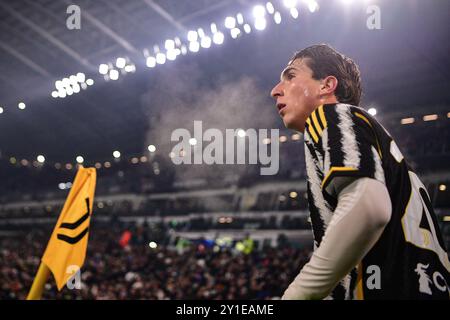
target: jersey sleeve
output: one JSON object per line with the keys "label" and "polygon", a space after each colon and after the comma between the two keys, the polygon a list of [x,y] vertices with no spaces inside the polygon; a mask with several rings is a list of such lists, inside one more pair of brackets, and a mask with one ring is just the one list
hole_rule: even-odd
{"label": "jersey sleeve", "polygon": [[352,178],[357,178],[366,177],[375,179],[385,183],[381,149],[368,115],[356,108],[354,109],[347,105],[338,104],[334,108],[330,108],[324,113],[327,125],[322,134],[323,164],[323,179],[321,185],[322,189],[332,194],[337,181],[343,179],[336,179],[337,177]]}

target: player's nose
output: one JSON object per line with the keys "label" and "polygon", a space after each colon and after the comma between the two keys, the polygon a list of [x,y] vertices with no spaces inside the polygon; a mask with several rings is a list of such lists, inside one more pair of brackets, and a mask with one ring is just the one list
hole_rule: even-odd
{"label": "player's nose", "polygon": [[274,86],[270,93],[273,98],[276,99],[280,96],[282,96],[283,95],[282,84],[280,81],[276,86]]}

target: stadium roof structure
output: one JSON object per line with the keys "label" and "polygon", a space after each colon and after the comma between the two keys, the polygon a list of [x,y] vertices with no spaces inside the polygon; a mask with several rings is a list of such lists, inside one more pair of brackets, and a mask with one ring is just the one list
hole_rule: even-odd
{"label": "stadium roof structure", "polygon": [[[263,31],[252,30],[251,34],[243,34],[233,39],[223,20],[240,12],[250,23],[253,7],[259,4],[265,6],[267,2],[250,0],[121,0],[72,1],[34,0],[12,1],[0,0],[0,106],[3,111],[0,115],[0,148],[2,157],[35,157],[39,154],[64,160],[80,152],[96,157],[109,156],[113,150],[121,150],[122,154],[137,152],[145,149],[145,136],[149,128],[148,113],[142,106],[142,96],[157,83],[159,75],[184,63],[195,63],[200,66],[206,80],[226,73],[230,79],[245,74],[256,78],[262,89],[268,92],[279,76],[280,71],[295,50],[311,44],[327,42],[359,62],[364,80],[364,102],[376,105],[383,111],[408,112],[418,105],[442,106],[442,112],[449,112],[450,94],[449,32],[447,17],[450,7],[449,1],[394,1],[381,0],[375,3],[381,9],[381,30],[369,30],[366,25],[369,14],[363,0],[347,4],[340,0],[317,1],[321,9],[309,13],[305,7],[299,7],[299,17],[295,20],[283,6],[283,1],[273,0],[273,4],[280,12],[283,20],[278,25],[271,21]],[[188,30],[209,30],[211,23],[216,23],[218,29],[225,33],[223,46],[188,54],[150,70],[146,65],[146,58],[164,49],[166,39],[178,38],[185,43]],[[93,86],[65,98],[52,97],[56,81],[80,73],[95,82]],[[118,81],[106,80],[99,72],[99,65],[104,64],[114,67],[118,57],[124,57],[137,71],[121,75]],[[81,13],[81,29],[69,30],[66,24],[69,15],[66,11],[71,4],[79,6]],[[274,111],[274,127],[281,123]],[[17,107],[21,101],[27,106],[23,110]],[[272,103],[268,97],[267,108]]]}

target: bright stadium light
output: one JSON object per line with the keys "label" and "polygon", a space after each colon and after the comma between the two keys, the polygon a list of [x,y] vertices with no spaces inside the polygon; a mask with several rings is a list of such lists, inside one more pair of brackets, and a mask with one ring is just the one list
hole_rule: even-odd
{"label": "bright stadium light", "polygon": [[78,73],[77,73],[76,77],[78,82],[81,83],[85,82],[85,74],[80,72]]}
{"label": "bright stadium light", "polygon": [[120,57],[116,59],[116,67],[121,69],[125,67],[126,63],[126,59],[122,57]]}
{"label": "bright stadium light", "polygon": [[75,93],[79,93],[81,88],[80,87],[78,83],[77,83],[72,86],[73,88],[73,92]]}
{"label": "bright stadium light", "polygon": [[44,163],[45,161],[45,157],[42,155],[38,155],[37,157],[37,161],[40,163]]}
{"label": "bright stadium light", "polygon": [[199,42],[195,41],[191,42],[190,42],[189,46],[189,50],[192,52],[198,52],[200,47],[200,46]]}
{"label": "bright stadium light", "polygon": [[146,63],[147,67],[152,68],[154,68],[156,65],[156,61],[155,57],[151,56],[149,56],[148,58],[147,56]]}
{"label": "bright stadium light", "polygon": [[85,88],[86,90],[88,85],[84,82],[82,83],[81,83],[80,87],[81,85],[81,89],[85,90]]}
{"label": "bright stadium light", "polygon": [[191,30],[190,32],[189,30],[187,37],[189,42],[194,42],[198,40],[198,33],[195,31]]}
{"label": "bright stadium light", "polygon": [[267,12],[270,14],[274,14],[275,10],[273,4],[271,2],[267,2],[266,5]]}
{"label": "bright stadium light", "polygon": [[439,184],[439,190],[443,192],[444,191],[446,191],[446,185],[445,184],[441,184],[440,186]]}
{"label": "bright stadium light", "polygon": [[255,24],[254,25],[256,30],[260,30],[261,31],[265,29],[267,24],[266,19],[262,18],[260,18],[255,20]]}
{"label": "bright stadium light", "polygon": [[168,51],[167,51],[166,55],[167,59],[168,60],[172,61],[176,59],[177,54],[175,53],[177,53],[176,50],[172,49]]}
{"label": "bright stadium light", "polygon": [[78,83],[78,80],[76,76],[75,75],[71,75],[69,78],[70,82],[71,85],[75,85],[74,84]]}
{"label": "bright stadium light", "polygon": [[212,33],[214,34],[218,32],[217,25],[215,23],[211,23],[210,28]]}
{"label": "bright stadium light", "polygon": [[18,108],[22,110],[24,110],[26,107],[25,103],[21,102],[18,104]]}
{"label": "bright stadium light", "polygon": [[264,7],[265,6],[259,5],[255,5],[253,9],[253,15],[255,19],[264,18],[265,16],[266,11]]}
{"label": "bright stadium light", "polygon": [[159,64],[164,64],[166,62],[166,58],[165,54],[164,54],[160,52],[156,54],[156,62]]}
{"label": "bright stadium light", "polygon": [[186,55],[187,53],[187,47],[184,45],[182,45],[181,48],[181,53],[182,55]]}
{"label": "bright stadium light", "polygon": [[151,144],[151,145],[148,146],[148,151],[151,152],[155,152],[156,151],[156,147],[155,146]]}
{"label": "bright stadium light", "polygon": [[224,22],[225,27],[229,29],[233,29],[236,25],[236,19],[233,17],[230,16],[225,18],[225,24]]}
{"label": "bright stadium light", "polygon": [[63,90],[64,88],[63,82],[61,80],[57,80],[55,83],[55,88],[58,90]]}
{"label": "bright stadium light", "polygon": [[275,12],[274,16],[274,20],[276,24],[280,24],[281,22],[281,16],[280,12]]}
{"label": "bright stadium light", "polygon": [[237,135],[241,138],[245,137],[246,135],[246,134],[245,130],[241,129],[240,128],[237,132]]}
{"label": "bright stadium light", "polygon": [[1,106],[0,108],[0,113],[1,115],[4,111],[4,110]]}
{"label": "bright stadium light", "polygon": [[234,39],[235,39],[239,36],[241,32],[240,29],[236,28],[233,28],[230,32],[231,33],[231,37]]}
{"label": "bright stadium light", "polygon": [[87,79],[86,82],[87,85],[90,86],[94,84],[94,80],[92,79]]}
{"label": "bright stadium light", "polygon": [[165,46],[166,50],[171,50],[175,48],[175,41],[171,39],[167,39],[165,42]]}
{"label": "bright stadium light", "polygon": [[197,144],[197,140],[194,138],[190,138],[189,140],[189,144],[193,146]]}
{"label": "bright stadium light", "polygon": [[149,247],[153,249],[156,249],[157,247],[157,243],[153,241],[152,240],[149,244]]}
{"label": "bright stadium light", "polygon": [[109,72],[108,71],[109,68],[107,64],[100,64],[99,67],[99,73],[103,75],[105,75]]}
{"label": "bright stadium light", "polygon": [[307,0],[307,2],[308,8],[311,13],[315,13],[313,12],[317,11],[318,7],[318,3],[314,0]]}
{"label": "bright stadium light", "polygon": [[238,13],[236,16],[237,22],[240,26],[241,25],[244,23],[244,18],[242,14],[243,13]]}
{"label": "bright stadium light", "polygon": [[431,115],[427,115],[423,116],[423,120],[426,121],[433,121],[438,119],[438,115],[436,114],[429,114]]}
{"label": "bright stadium light", "polygon": [[116,150],[116,151],[113,152],[113,157],[117,159],[118,158],[120,158],[121,154],[120,152]]}
{"label": "bright stadium light", "polygon": [[224,34],[221,32],[216,32],[215,34],[214,32],[213,38],[213,42],[218,45],[222,44],[224,41]]}
{"label": "bright stadium light", "polygon": [[72,87],[71,88],[70,86],[66,88],[66,92],[68,96],[69,94],[69,96],[73,94],[74,93]]}
{"label": "bright stadium light", "polygon": [[199,37],[201,38],[205,36],[204,30],[202,28],[198,28],[197,31]]}
{"label": "bright stadium light", "polygon": [[368,111],[369,114],[373,116],[375,116],[377,113],[377,109],[375,108],[369,108]]}
{"label": "bright stadium light", "polygon": [[113,69],[109,71],[109,76],[111,80],[118,80],[119,76],[119,74],[118,70]]}
{"label": "bright stadium light", "polygon": [[57,98],[58,96],[58,92],[56,91],[52,91],[51,95],[53,98]]}
{"label": "bright stadium light", "polygon": [[60,183],[59,182],[58,187],[60,190],[64,190],[66,186],[66,184],[64,183]]}
{"label": "bright stadium light", "polygon": [[249,24],[245,24],[244,27],[244,29],[245,33],[249,34],[251,31],[251,26]]}
{"label": "bright stadium light", "polygon": [[69,78],[63,78],[62,81],[63,86],[65,87],[69,87],[71,83],[70,82]]}
{"label": "bright stadium light", "polygon": [[65,98],[67,94],[65,90],[60,90],[59,89],[58,94],[60,98]]}
{"label": "bright stadium light", "polygon": [[131,65],[126,65],[124,69],[126,72],[131,73],[136,71],[136,68],[134,64],[129,64]]}
{"label": "bright stadium light", "polygon": [[77,156],[76,159],[77,163],[82,164],[84,162],[84,158],[81,156]]}
{"label": "bright stadium light", "polygon": [[295,8],[291,8],[290,11],[291,16],[295,19],[297,19],[299,14],[298,10],[296,9],[298,8],[293,7]]}
{"label": "bright stadium light", "polygon": [[209,48],[211,45],[211,38],[206,36],[201,39],[201,46],[204,48]]}

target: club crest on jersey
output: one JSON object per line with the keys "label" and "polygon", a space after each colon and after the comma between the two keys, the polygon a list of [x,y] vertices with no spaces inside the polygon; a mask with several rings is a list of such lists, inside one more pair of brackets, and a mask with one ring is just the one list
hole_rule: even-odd
{"label": "club crest on jersey", "polygon": [[434,284],[437,289],[443,292],[450,290],[444,278],[441,273],[437,271],[433,273],[432,280],[427,272],[429,264],[426,265],[421,263],[418,263],[414,271],[418,274],[419,278],[419,291],[428,295],[432,295],[432,291],[430,285],[430,284]]}

